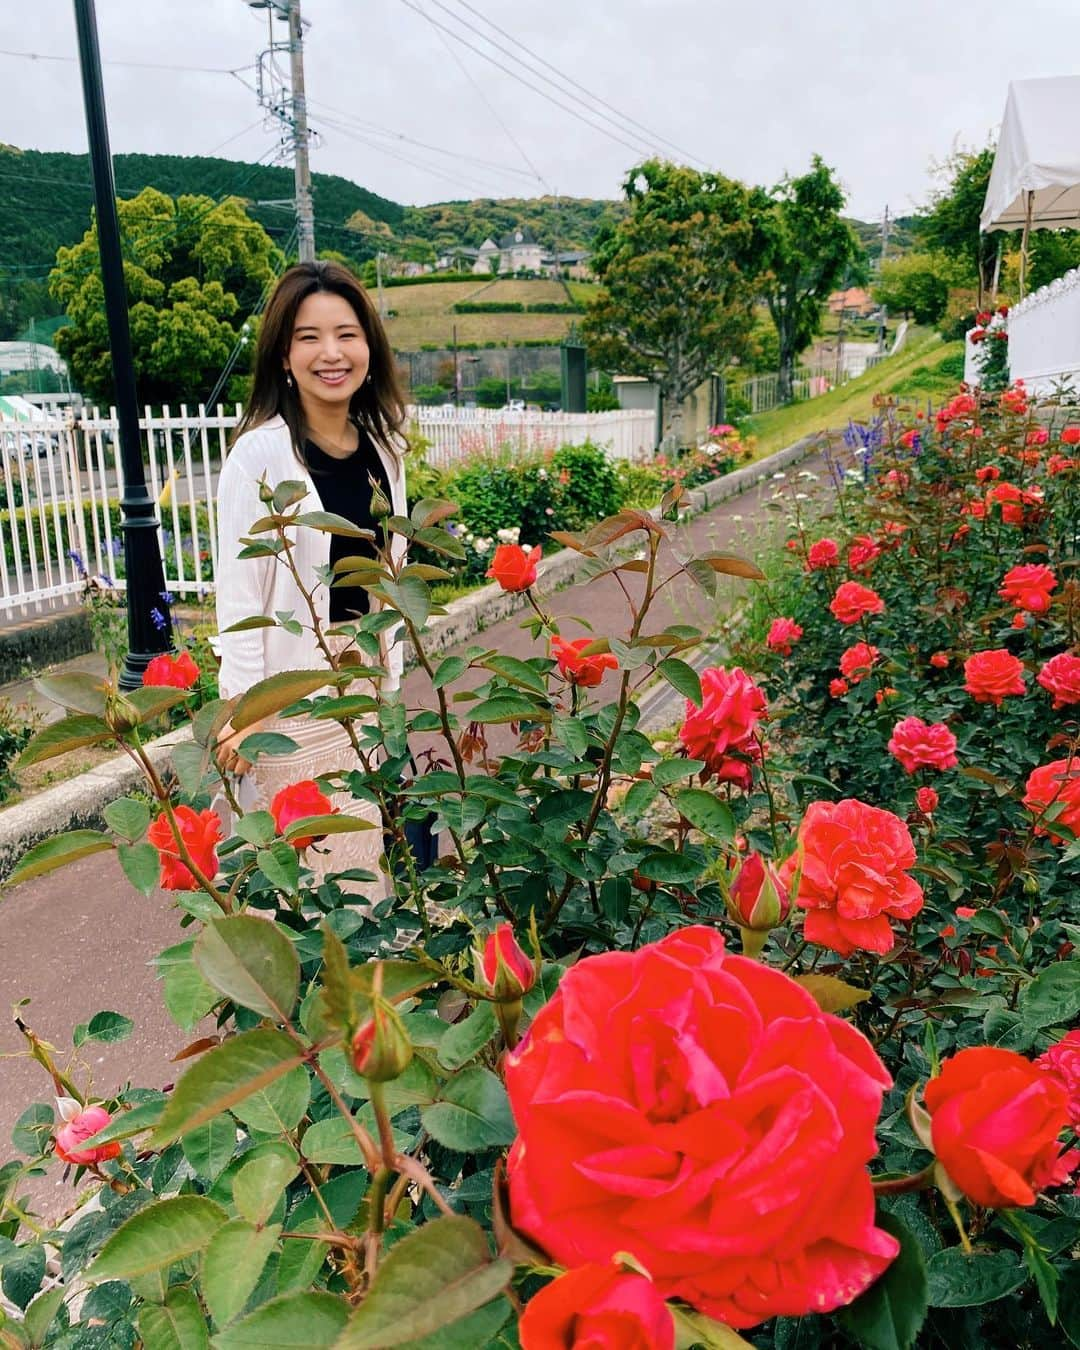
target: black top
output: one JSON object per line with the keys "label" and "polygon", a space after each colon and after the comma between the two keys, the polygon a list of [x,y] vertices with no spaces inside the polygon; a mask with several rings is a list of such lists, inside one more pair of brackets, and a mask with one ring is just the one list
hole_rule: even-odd
{"label": "black top", "polygon": [[[391,488],[386,470],[369,434],[361,428],[358,450],[342,460],[328,455],[309,439],[304,445],[305,457],[324,510],[341,516],[360,528],[371,530],[381,539],[380,529],[371,512],[372,490],[369,475],[377,481],[387,501],[391,500]],[[368,612],[369,600],[367,592],[359,587],[335,587],[330,590],[330,622],[342,622]],[[335,534],[330,536],[330,564],[351,556],[375,557],[373,541]]]}

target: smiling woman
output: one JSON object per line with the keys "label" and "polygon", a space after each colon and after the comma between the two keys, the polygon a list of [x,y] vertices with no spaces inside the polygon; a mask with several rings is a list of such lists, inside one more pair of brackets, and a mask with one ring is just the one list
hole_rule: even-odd
{"label": "smiling woman", "polygon": [[[304,590],[310,591],[320,628],[344,626],[368,612],[368,593],[359,588],[329,590],[320,580],[324,570],[343,556],[375,555],[369,537],[297,529],[287,562],[276,556],[241,557],[253,524],[270,509],[260,498],[260,488],[295,480],[306,490],[305,510],[329,511],[361,530],[376,532],[373,502],[382,496],[396,514],[407,514],[401,436],[404,404],[390,347],[374,306],[352,274],[333,262],[300,264],[284,274],[269,302],[259,335],[251,401],[220,478],[218,506],[219,556],[217,606],[221,659],[219,682],[223,697],[237,698],[265,678],[284,670],[319,669],[351,647],[359,662],[368,663],[351,634],[340,632],[321,646]],[[264,809],[284,787],[357,767],[356,752],[339,722],[278,718],[237,731],[227,722],[219,735],[219,762],[237,781],[236,792],[245,809]],[[317,876],[352,868],[376,872],[382,852],[380,829],[332,835],[310,859]],[[256,731],[273,729],[289,736],[297,745],[291,753],[250,761],[242,752],[242,743]],[[333,805],[378,822],[377,813],[343,793]],[[400,648],[386,652],[384,688],[400,679]],[[226,631],[252,615],[277,620],[272,626]],[[368,896],[382,895],[382,882],[360,883]]]}

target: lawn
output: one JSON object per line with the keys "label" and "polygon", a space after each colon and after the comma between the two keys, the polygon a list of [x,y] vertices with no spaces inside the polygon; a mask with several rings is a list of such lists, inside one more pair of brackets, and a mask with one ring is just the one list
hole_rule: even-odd
{"label": "lawn", "polygon": [[385,290],[386,303],[393,316],[387,320],[387,330],[393,347],[399,351],[416,351],[428,343],[450,348],[456,326],[458,343],[518,343],[538,339],[558,340],[564,336],[575,316],[571,314],[486,313],[474,314],[453,314],[453,304],[464,300],[529,304],[566,301],[566,292],[560,284],[551,280],[486,279],[478,276],[474,281],[396,287]]}

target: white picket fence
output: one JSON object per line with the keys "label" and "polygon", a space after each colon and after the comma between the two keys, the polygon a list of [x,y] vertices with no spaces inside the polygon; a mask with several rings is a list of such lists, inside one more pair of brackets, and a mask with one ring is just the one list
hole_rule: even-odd
{"label": "white picket fence", "polygon": [[[69,412],[46,412],[30,421],[0,419],[0,619],[44,612],[83,592],[88,578],[99,578],[98,585],[125,589],[124,579],[115,577],[123,549],[118,525],[123,484],[115,410],[105,416],[95,409],[75,417]],[[188,597],[212,590],[217,563],[215,515],[217,476],[243,409],[209,411],[201,405],[192,413],[183,405],[176,415],[166,406],[157,417],[147,408],[140,424],[149,490],[157,501],[168,484],[172,485],[159,509],[163,528],[160,534],[167,591],[173,596]],[[654,420],[652,412],[626,411],[578,414],[437,408],[409,408],[411,427],[429,443],[428,461],[443,468],[485,452],[546,450],[591,440],[614,458],[643,458],[654,451]]]}

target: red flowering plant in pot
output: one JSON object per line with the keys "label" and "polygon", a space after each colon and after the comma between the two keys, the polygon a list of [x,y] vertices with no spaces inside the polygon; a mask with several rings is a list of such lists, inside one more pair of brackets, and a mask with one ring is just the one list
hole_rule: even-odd
{"label": "red flowering plant in pot", "polygon": [[[652,513],[628,509],[557,540],[618,587],[622,615],[602,634],[550,613],[529,556],[495,570],[536,641],[524,658],[482,644],[435,656],[429,636],[438,566],[409,555],[458,557],[451,502],[421,500],[406,519],[381,512],[375,558],[347,557],[319,583],[362,586],[379,605],[327,634],[314,590],[303,621],[326,659],[320,670],[278,671],[239,698],[203,707],[168,782],[142,744],[150,709],[186,698],[177,686],[127,694],[83,682],[63,687],[70,715],[26,752],[43,759],[76,735],[117,739],[144,771],[147,795],[112,804],[104,828],[48,839],[20,861],[14,882],[111,848],[137,891],[183,911],[189,934],[158,959],[166,1005],[192,1039],[168,1090],[103,1093],[27,1023],[24,1043],[61,1095],[107,1124],[71,1139],[50,1103],[34,1105],[21,1123],[6,1196],[29,1169],[68,1167],[98,1184],[102,1201],[61,1236],[8,1207],[0,1214],[28,1272],[17,1292],[39,1343],[108,1314],[117,1343],[164,1344],[178,1325],[195,1344],[550,1346],[785,1346],[804,1324],[821,1343],[956,1344],[957,1306],[980,1335],[1021,1322],[1034,1344],[1067,1304],[1063,1253],[1080,1235],[1065,1184],[1070,1165],[1068,1000],[1073,997],[1064,901],[1072,818],[1069,744],[1030,746],[1029,802],[993,747],[1001,719],[1050,717],[1054,696],[1030,677],[998,706],[967,693],[960,656],[1041,641],[1049,658],[1066,621],[1067,584],[1022,633],[1001,604],[1001,539],[1027,548],[1037,528],[1026,463],[1017,468],[1021,523],[988,510],[969,531],[998,557],[976,605],[941,599],[963,582],[950,543],[979,458],[970,436],[945,450],[973,417],[967,402],[952,409],[939,449],[900,457],[879,518],[869,483],[840,497],[842,548],[790,550],[791,576],[770,580],[750,606],[790,620],[784,641],[719,652],[662,605],[670,581],[688,579],[716,599],[719,577],[766,580],[757,564],[727,552],[683,556],[677,489]],[[341,723],[349,745],[340,770],[294,784],[265,811],[244,811],[210,753],[218,727],[231,720],[246,758],[285,753],[289,738],[261,724],[284,713]],[[302,483],[265,484],[247,548],[288,568],[297,530],[349,531],[348,523],[305,508]],[[1026,1068],[997,1076],[983,1099],[948,1064],[1004,1040]],[[381,826],[379,873],[326,869],[328,840]],[[670,740],[644,734],[638,693],[652,683],[671,685],[682,704]],[[67,1315],[31,1277],[51,1244],[85,1299]],[[419,698],[391,687],[387,652],[407,639],[424,679]],[[416,858],[407,825],[430,819],[444,846],[431,866]],[[845,652],[858,646],[843,699],[827,694]],[[949,497],[923,520],[905,494]],[[1010,1205],[970,1180],[981,1166]],[[1057,506],[1049,487],[1037,507],[1040,527]],[[935,520],[942,557],[921,555]],[[920,653],[956,653],[943,670]],[[96,1033],[127,1028],[105,1013]]]}

